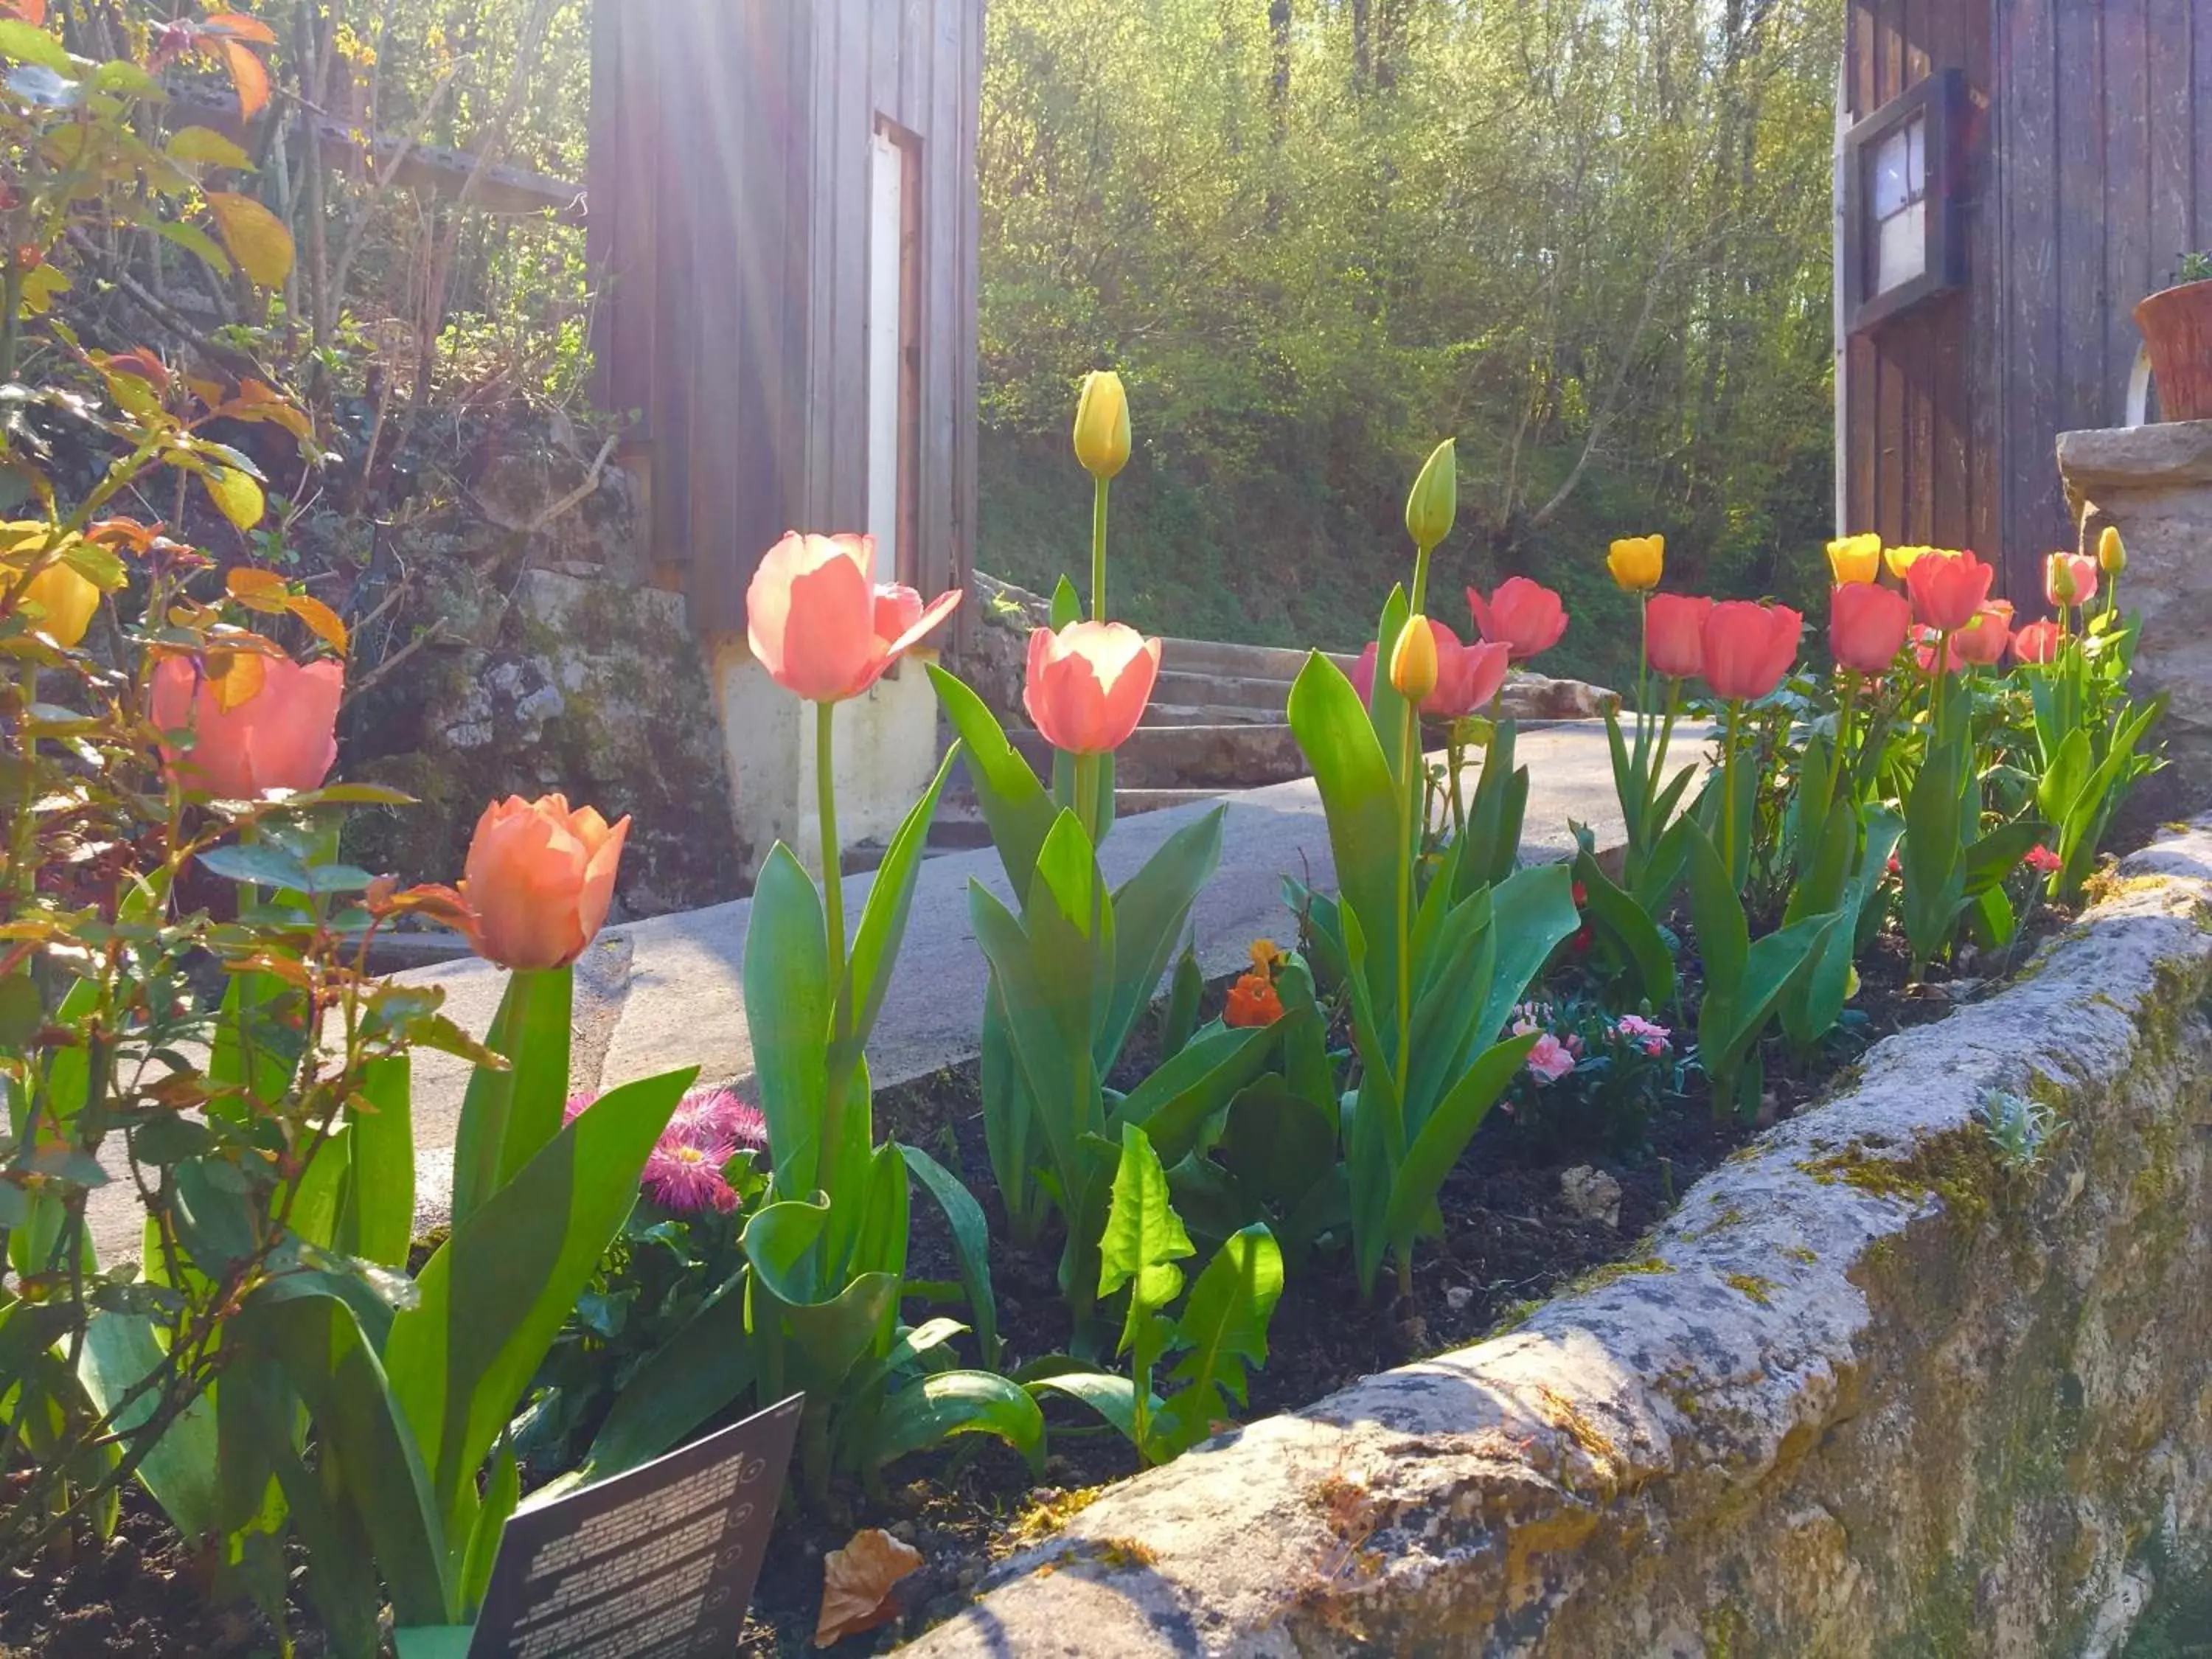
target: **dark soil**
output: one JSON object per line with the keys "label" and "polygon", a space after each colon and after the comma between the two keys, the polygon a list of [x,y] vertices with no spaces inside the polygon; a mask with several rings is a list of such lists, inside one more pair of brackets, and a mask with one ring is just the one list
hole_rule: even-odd
{"label": "dark soil", "polygon": [[[1253,1376],[1249,1418],[1300,1407],[1375,1370],[1466,1344],[1585,1271],[1625,1258],[1693,1182],[1759,1132],[1759,1124],[1714,1123],[1697,1079],[1651,1120],[1646,1146],[1630,1157],[1549,1147],[1499,1113],[1486,1123],[1443,1194],[1446,1237],[1419,1251],[1410,1304],[1394,1306],[1387,1285],[1370,1306],[1360,1303],[1348,1262],[1320,1261],[1291,1280],[1273,1319],[1267,1366]],[[880,1650],[958,1610],[994,1560],[1050,1530],[1098,1486],[1137,1472],[1132,1449],[1079,1410],[1054,1404],[1045,1486],[1011,1451],[978,1437],[895,1468],[884,1498],[844,1490],[831,1516],[786,1518],[772,1539],[739,1652],[754,1656],[809,1653],[822,1590],[822,1557],[862,1527],[883,1527],[921,1549],[926,1564],[895,1592],[902,1616],[830,1650],[848,1655]],[[143,1498],[131,1495],[117,1539],[0,1584],[0,1659],[157,1659],[275,1653],[273,1635],[257,1614],[208,1611],[173,1535]],[[875,1103],[878,1136],[921,1146],[965,1179],[994,1219],[993,1270],[1007,1367],[1065,1348],[1070,1331],[1054,1284],[1056,1249],[1024,1253],[1007,1244],[982,1134],[978,1076],[971,1065],[882,1092]],[[1766,1122],[1805,1106],[1880,1036],[1939,1018],[2007,972],[2070,917],[2041,906],[2002,962],[1962,957],[1955,977],[1910,984],[1902,944],[1886,934],[1861,959],[1862,986],[1846,1029],[1809,1057],[1768,1044]],[[2145,781],[2109,841],[2121,850],[2142,845],[2189,805],[2163,775]],[[1618,1224],[1575,1213],[1561,1197],[1561,1170],[1586,1163],[1609,1173],[1622,1189]],[[951,1255],[933,1206],[915,1205],[912,1270],[917,1278],[953,1278]],[[1150,1064],[1140,1032],[1116,1082],[1126,1086]],[[909,1316],[958,1310],[909,1304]]]}
{"label": "dark soil", "polygon": [[[280,1652],[277,1635],[259,1613],[246,1606],[214,1607],[204,1592],[206,1564],[194,1560],[152,1499],[134,1485],[124,1490],[115,1536],[104,1544],[91,1539],[68,1540],[0,1585],[0,1659],[255,1659]],[[321,1659],[325,1649],[311,1618],[296,1613],[290,1620],[296,1659]]]}

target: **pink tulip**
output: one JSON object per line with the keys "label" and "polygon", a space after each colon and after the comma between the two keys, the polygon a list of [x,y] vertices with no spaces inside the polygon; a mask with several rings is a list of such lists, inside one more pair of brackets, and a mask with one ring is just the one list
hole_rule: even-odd
{"label": "pink tulip", "polygon": [[1443,719],[1456,719],[1486,707],[1498,695],[1507,678],[1510,653],[1507,646],[1483,641],[1463,645],[1447,626],[1431,621],[1437,649],[1438,668],[1435,688],[1420,705],[1423,714]]}
{"label": "pink tulip", "polygon": [[1932,550],[1914,561],[1905,571],[1905,579],[1916,620],[1923,626],[1948,632],[1967,626],[1986,599],[1995,571],[1970,551],[1956,552]]}
{"label": "pink tulip", "polygon": [[252,656],[240,652],[233,656],[232,675],[258,675],[258,687],[226,708],[219,684],[192,658],[167,657],[159,661],[153,676],[150,701],[152,722],[164,732],[191,731],[194,741],[187,750],[159,745],[165,768],[181,787],[224,799],[252,799],[270,789],[311,790],[322,785],[336,760],[335,723],[343,687],[343,668],[328,659],[301,665],[283,656]]}
{"label": "pink tulip", "polygon": [[1972,623],[1953,636],[1951,649],[1954,656],[1972,665],[1990,666],[2001,661],[2009,641],[2013,608],[2008,601],[1990,601],[1979,608]]}
{"label": "pink tulip", "polygon": [[2056,623],[2049,620],[2041,620],[2027,624],[2016,630],[2012,636],[2011,647],[2016,660],[2021,663],[2045,664],[2053,661],[2058,653],[2063,637]]}
{"label": "pink tulip", "polygon": [[1802,615],[1787,605],[1767,605],[1748,601],[1717,602],[1705,618],[1703,631],[1703,676],[1714,694],[1723,700],[1752,700],[1768,695],[1779,684],[1796,659],[1802,638]]}
{"label": "pink tulip", "polygon": [[1710,598],[1656,592],[1649,600],[1645,618],[1647,651],[1650,669],[1662,677],[1677,679],[1693,678],[1703,672],[1703,625],[1714,603]]}
{"label": "pink tulip", "polygon": [[480,956],[512,969],[538,970],[568,965],[584,951],[605,921],[630,820],[625,817],[611,827],[589,805],[573,810],[557,793],[527,803],[517,795],[489,805],[481,816],[469,849],[460,896],[470,911],[471,941]]}
{"label": "pink tulip", "polygon": [[[1923,672],[1933,676],[1942,631],[1932,629],[1919,629],[1915,655]],[[1946,672],[1954,674],[1963,673],[1969,664],[1960,650],[1960,641],[1964,636],[1962,633],[1953,638],[1946,653]]]}
{"label": "pink tulip", "polygon": [[1885,674],[1891,668],[1911,629],[1911,605],[1903,594],[1870,581],[1838,585],[1832,592],[1829,638],[1832,654],[1840,667],[1869,676]]}
{"label": "pink tulip", "polygon": [[808,701],[827,703],[856,697],[872,688],[895,661],[939,625],[961,600],[958,589],[945,592],[925,609],[917,592],[902,585],[872,583],[875,542],[871,536],[799,534],[786,534],[761,560],[747,592],[748,640],[752,653],[778,684]]}
{"label": "pink tulip", "polygon": [[1073,754],[1100,754],[1120,748],[1139,723],[1156,679],[1162,643],[1122,623],[1080,621],[1058,630],[1038,629],[1030,636],[1023,702],[1034,726],[1054,748]]}
{"label": "pink tulip", "polygon": [[1516,662],[1548,649],[1560,639],[1570,620],[1558,593],[1525,577],[1516,576],[1503,582],[1486,601],[1476,588],[1467,589],[1467,598],[1481,640],[1506,645]]}
{"label": "pink tulip", "polygon": [[1370,640],[1366,642],[1358,660],[1348,674],[1348,678],[1364,705],[1372,706],[1372,691],[1379,654],[1377,641]]}
{"label": "pink tulip", "polygon": [[2066,605],[2086,606],[2097,594],[2100,580],[2100,565],[2096,557],[2059,551],[2049,555],[2045,562],[2045,599],[2055,607]]}

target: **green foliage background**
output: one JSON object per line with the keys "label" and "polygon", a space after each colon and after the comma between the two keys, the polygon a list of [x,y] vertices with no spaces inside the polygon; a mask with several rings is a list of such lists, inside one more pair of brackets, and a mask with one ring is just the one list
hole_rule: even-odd
{"label": "green foliage background", "polygon": [[1354,646],[1409,561],[1399,517],[1404,489],[1437,437],[1460,439],[1461,526],[1438,555],[1444,591],[1524,572],[1563,588],[1578,623],[1544,667],[1616,679],[1633,660],[1633,607],[1606,582],[1601,561],[1613,535],[1664,532],[1670,586],[1820,601],[1832,507],[1829,171],[1841,6],[1822,0],[991,0],[981,136],[983,421],[979,565],[1031,586],[1083,562],[1089,489],[1066,448],[1074,380],[1090,367],[1117,367],[1129,386],[1139,454],[1115,489],[1115,611],[1152,630],[1277,642]]}

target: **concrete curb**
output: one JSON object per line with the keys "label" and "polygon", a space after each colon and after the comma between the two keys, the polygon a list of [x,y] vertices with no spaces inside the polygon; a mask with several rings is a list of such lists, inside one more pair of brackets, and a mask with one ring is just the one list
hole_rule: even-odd
{"label": "concrete curb", "polygon": [[[1856,1079],[1701,1181],[1641,1256],[1551,1302],[1511,1334],[1369,1378],[1301,1412],[1255,1423],[1109,1492],[1006,1568],[994,1592],[907,1650],[920,1656],[1422,1653],[1607,1656],[2107,1654],[2118,1651],[2163,1564],[2195,1571],[2212,1532],[2212,818],[2127,860],[2105,899],[1998,995],[1875,1047]],[[2001,1158],[1977,1114],[1994,1090],[2054,1106],[2065,1124],[2032,1171]]]}

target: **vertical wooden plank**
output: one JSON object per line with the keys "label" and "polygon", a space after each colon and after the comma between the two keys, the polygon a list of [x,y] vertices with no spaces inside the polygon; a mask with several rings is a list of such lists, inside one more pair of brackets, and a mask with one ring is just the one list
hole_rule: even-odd
{"label": "vertical wooden plank", "polygon": [[1939,14],[1955,8],[1959,0],[1901,0],[1900,31],[1904,54],[1901,88],[1908,88],[1930,74],[1933,44],[1942,27]]}
{"label": "vertical wooden plank", "polygon": [[2102,386],[2092,425],[2118,424],[2124,420],[2126,386],[2140,343],[2131,315],[2131,307],[2153,285],[2148,90],[2148,0],[2107,0],[2103,23],[2106,182],[2103,203],[2106,260]]}
{"label": "vertical wooden plank", "polygon": [[1862,118],[1877,107],[1875,62],[1876,0],[1851,0],[1847,23],[1845,84],[1848,107],[1853,118]]}
{"label": "vertical wooden plank", "polygon": [[2192,246],[2192,192],[2204,143],[2212,142],[2212,113],[2195,106],[2191,86],[2193,34],[2208,32],[2192,28],[2199,0],[2146,0],[2146,102],[2149,276],[2153,286],[2161,286],[2172,274],[2180,255]]}
{"label": "vertical wooden plank", "polygon": [[2051,451],[2060,408],[2059,319],[2061,300],[2057,45],[2052,0],[2006,0],[2008,68],[2001,89],[2007,106],[2007,138],[1999,185],[2007,201],[2005,310],[2009,327],[2004,362],[2006,441],[2002,461],[2006,506],[2002,532],[2008,592],[2024,611],[2039,588],[2033,574],[2040,552],[2057,544],[2054,520],[2063,518]]}
{"label": "vertical wooden plank", "polygon": [[839,40],[832,71],[838,80],[835,125],[823,143],[830,160],[836,246],[831,269],[835,318],[830,347],[832,362],[830,471],[827,489],[831,518],[841,526],[858,526],[865,521],[866,488],[866,306],[867,228],[873,125],[873,47],[869,0],[837,0]]}
{"label": "vertical wooden plank", "polygon": [[809,527],[829,532],[837,526],[831,483],[835,461],[836,270],[842,252],[835,140],[842,79],[850,66],[841,66],[843,0],[817,0],[808,35],[811,95],[807,118],[810,159],[808,191],[811,257],[805,280],[808,312],[807,478],[805,500]]}
{"label": "vertical wooden plank", "polygon": [[[978,491],[980,198],[976,182],[984,50],[986,0],[957,0],[961,10],[963,46],[958,74],[956,186],[959,207],[954,238],[954,297],[952,301],[954,407],[953,441],[952,580],[964,587],[975,567]],[[964,647],[976,625],[973,605],[961,605],[956,643]]]}
{"label": "vertical wooden plank", "polygon": [[1905,506],[1905,377],[1893,345],[1894,330],[1876,342],[1875,466],[1875,525],[1887,542],[1908,542]]}
{"label": "vertical wooden plank", "polygon": [[[2001,220],[1995,184],[1998,135],[1992,92],[1992,0],[1956,8],[1956,60],[1966,75],[1964,140],[1966,199],[1963,216],[1967,289],[1956,301],[1960,317],[1951,343],[1956,402],[1950,411],[1957,459],[1946,465],[1958,479],[1964,521],[1957,540],[1995,560],[2002,545],[1996,520],[1997,392],[1995,373],[2000,317],[1997,256]],[[1947,441],[1939,428],[1939,448]]]}
{"label": "vertical wooden plank", "polygon": [[818,528],[823,521],[817,513],[815,419],[811,374],[813,334],[814,152],[817,92],[814,78],[816,0],[789,0],[778,42],[782,83],[792,89],[792,101],[781,137],[785,223],[781,382],[783,399],[778,424],[787,447],[782,466],[786,528]]}
{"label": "vertical wooden plank", "polygon": [[1904,90],[1903,0],[1882,0],[1879,13],[1877,76],[1875,106],[1877,110]]}
{"label": "vertical wooden plank", "polygon": [[1947,300],[1924,303],[1895,343],[1905,383],[1903,480],[1905,538],[1914,544],[1958,544],[1938,537],[1935,527],[1937,498],[1952,493],[1937,473],[1936,431],[1938,406],[1943,396],[1942,354],[1945,337],[1954,324],[1954,310]]}
{"label": "vertical wooden plank", "polygon": [[955,487],[957,339],[962,323],[956,306],[963,185],[959,149],[960,83],[966,65],[960,4],[933,4],[927,22],[928,74],[922,153],[927,183],[922,240],[927,276],[923,300],[921,349],[925,404],[920,447],[924,459],[921,501],[922,546],[933,586],[949,586],[955,581],[952,503]]}
{"label": "vertical wooden plank", "polygon": [[2053,453],[2057,431],[2102,423],[2107,293],[2106,244],[2108,221],[2103,37],[2104,8],[2087,0],[2061,0],[2057,9],[2057,85],[2058,294],[2057,395],[2048,422],[2038,434],[2036,517],[2028,526],[2027,544],[2039,552],[2070,544]]}

